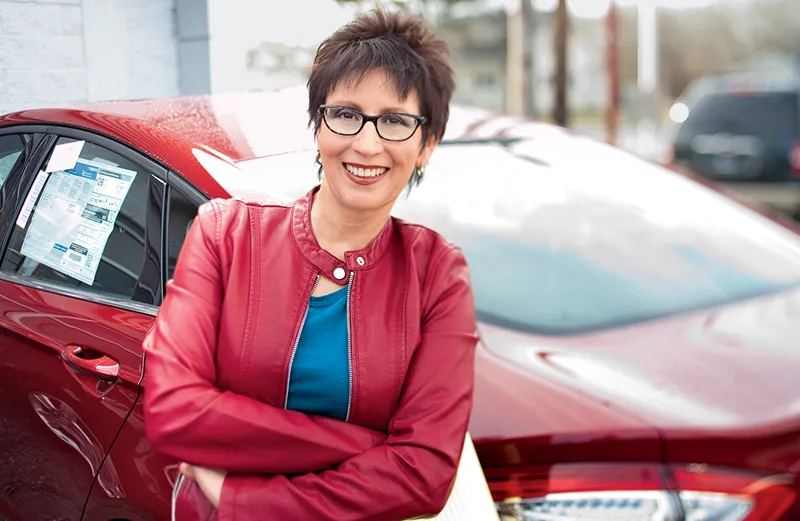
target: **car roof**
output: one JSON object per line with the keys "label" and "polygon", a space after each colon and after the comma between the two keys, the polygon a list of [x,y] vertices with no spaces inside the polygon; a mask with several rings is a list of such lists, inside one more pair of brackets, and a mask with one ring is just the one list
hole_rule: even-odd
{"label": "car roof", "polygon": [[787,75],[768,75],[743,72],[734,72],[725,74],[705,76],[693,80],[679,96],[678,101],[691,106],[700,99],[708,96],[729,95],[738,95],[744,93],[756,93],[760,94],[771,93],[793,94],[800,95],[800,78],[793,74]]}

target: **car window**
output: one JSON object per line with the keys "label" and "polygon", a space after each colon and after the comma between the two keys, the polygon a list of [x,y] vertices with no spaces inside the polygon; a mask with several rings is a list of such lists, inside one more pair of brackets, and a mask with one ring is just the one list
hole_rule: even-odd
{"label": "car window", "polygon": [[168,235],[167,240],[168,246],[167,250],[168,254],[167,278],[171,279],[173,275],[178,256],[182,247],[189,229],[198,211],[198,205],[178,190],[171,188],[169,195],[169,204]]}
{"label": "car window", "polygon": [[9,134],[0,136],[0,188],[2,188],[20,157],[31,136],[24,134]]}
{"label": "car window", "polygon": [[684,140],[690,139],[699,134],[709,134],[726,133],[740,135],[753,135],[772,142],[796,139],[800,132],[800,112],[798,108],[798,94],[786,92],[767,92],[735,94],[729,93],[707,95],[701,99],[691,109],[689,117],[680,129],[678,138]]}
{"label": "car window", "polygon": [[139,165],[112,151],[92,143],[61,137],[45,163],[47,168],[38,173],[26,197],[0,268],[6,272],[69,288],[116,298],[153,304],[153,296],[135,291],[146,260],[146,232],[150,174]]}
{"label": "car window", "polygon": [[[800,237],[781,226],[719,194],[672,172],[592,143],[582,142],[580,154],[559,150],[556,142],[540,144],[531,140],[529,150],[520,145],[508,148],[484,146],[438,147],[424,182],[396,206],[396,216],[431,227],[461,248],[469,265],[478,318],[485,323],[542,335],[573,335],[661,318],[781,291],[800,284]],[[542,158],[553,167],[537,164],[533,158]],[[570,147],[581,141],[569,140]]]}

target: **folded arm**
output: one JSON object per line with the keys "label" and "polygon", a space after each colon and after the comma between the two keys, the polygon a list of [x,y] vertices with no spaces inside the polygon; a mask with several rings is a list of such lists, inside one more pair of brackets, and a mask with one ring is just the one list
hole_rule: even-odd
{"label": "folded arm", "polygon": [[219,506],[219,520],[249,519],[382,520],[400,520],[436,514],[445,506],[453,482],[463,446],[471,408],[474,373],[474,350],[476,345],[474,307],[465,261],[460,252],[454,249],[448,251],[436,272],[440,281],[438,291],[434,293],[435,303],[424,319],[420,344],[413,355],[398,407],[390,425],[390,434],[386,444],[349,459],[334,469],[295,477],[230,474],[225,478]]}
{"label": "folded arm", "polygon": [[224,290],[221,272],[216,203],[212,202],[202,206],[186,238],[174,275],[154,326],[145,339],[146,367],[144,403],[146,435],[149,441],[156,450],[179,460],[202,466],[236,472],[253,472],[267,474],[298,474],[330,468],[367,450],[383,444],[386,438],[385,434],[338,420],[308,415],[271,406],[249,397],[216,388],[215,352],[220,320],[220,308]]}

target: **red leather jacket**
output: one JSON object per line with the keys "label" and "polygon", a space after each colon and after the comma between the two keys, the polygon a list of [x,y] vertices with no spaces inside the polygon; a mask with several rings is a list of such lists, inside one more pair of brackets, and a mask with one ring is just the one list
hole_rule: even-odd
{"label": "red leather jacket", "polygon": [[[455,475],[472,405],[474,350],[477,342],[474,306],[466,263],[460,250],[429,229],[392,218],[365,250],[347,252],[344,263],[320,248],[311,230],[310,213],[314,190],[291,206],[272,206],[235,200],[214,200],[202,207],[189,233],[155,325],[145,340],[146,368],[144,401],[147,437],[155,449],[181,461],[227,471],[217,518],[221,520],[397,520],[438,513],[444,506]],[[319,275],[350,285],[348,300],[351,387],[348,422],[286,410],[287,378],[312,290]]]}

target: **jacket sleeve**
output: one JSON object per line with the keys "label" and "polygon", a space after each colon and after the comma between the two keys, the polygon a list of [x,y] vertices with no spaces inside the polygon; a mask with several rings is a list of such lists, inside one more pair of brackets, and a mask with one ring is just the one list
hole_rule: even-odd
{"label": "jacket sleeve", "polygon": [[474,304],[466,264],[459,249],[447,249],[435,272],[438,287],[431,292],[432,305],[423,320],[420,343],[413,355],[397,409],[392,419],[386,444],[349,459],[334,469],[294,477],[280,476],[229,475],[225,479],[219,508],[219,521],[257,519],[374,520],[400,520],[433,515],[443,510],[455,477],[467,429],[471,409],[474,374],[474,351],[477,343]]}
{"label": "jacket sleeve", "polygon": [[218,334],[223,288],[218,244],[219,224],[217,201],[202,206],[187,236],[166,296],[154,325],[145,339],[146,367],[144,405],[146,436],[153,448],[169,456],[192,464],[235,472],[253,472],[271,474],[297,474],[330,468],[385,441],[385,434],[341,421],[277,408],[246,396],[216,389],[215,345]]}

